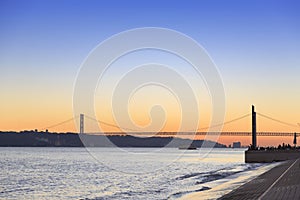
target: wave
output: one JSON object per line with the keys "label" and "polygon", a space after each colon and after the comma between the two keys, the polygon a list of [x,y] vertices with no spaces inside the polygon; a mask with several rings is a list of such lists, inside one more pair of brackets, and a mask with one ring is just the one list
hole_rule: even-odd
{"label": "wave", "polygon": [[147,196],[147,192],[138,192],[130,190],[129,191],[119,192],[117,192],[113,194],[105,196],[99,197],[88,198],[80,199],[81,200],[103,200],[120,199],[124,200],[127,199],[136,199],[136,196],[145,197]]}
{"label": "wave", "polygon": [[35,190],[28,188],[18,188],[9,190],[1,191],[0,190],[0,194],[4,194],[11,193],[20,192],[25,193],[32,192]]}
{"label": "wave", "polygon": [[[187,181],[193,184],[195,185],[190,185],[190,188],[195,188],[199,187],[199,185],[226,178],[233,175],[241,173],[247,171],[256,169],[264,165],[265,164],[240,164],[234,166],[222,168],[217,170],[206,172],[199,172],[187,174],[179,177],[175,178],[176,181]],[[195,189],[180,191],[173,194],[168,197],[168,199],[176,199],[181,197],[186,194],[191,193],[198,192],[211,189],[210,187],[204,185],[199,189]]]}
{"label": "wave", "polygon": [[175,198],[176,199],[183,196],[184,195],[190,193],[203,191],[211,189],[212,188],[204,186],[199,189],[192,190],[186,191],[177,192],[169,196],[167,199],[171,199]]}
{"label": "wave", "polygon": [[255,169],[263,165],[264,164],[241,164],[232,167],[228,167],[213,171],[205,172],[200,172],[188,174],[175,178],[175,180],[182,180],[192,178],[196,179],[196,183],[194,184],[201,184],[217,180],[225,178],[232,175],[251,170]]}

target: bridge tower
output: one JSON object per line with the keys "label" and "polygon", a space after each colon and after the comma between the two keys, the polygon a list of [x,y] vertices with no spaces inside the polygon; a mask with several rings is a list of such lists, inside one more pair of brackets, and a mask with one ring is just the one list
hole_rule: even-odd
{"label": "bridge tower", "polygon": [[252,105],[252,149],[256,149],[257,145],[256,126],[256,114],[254,105]]}
{"label": "bridge tower", "polygon": [[80,134],[83,134],[84,132],[84,114],[80,114]]}

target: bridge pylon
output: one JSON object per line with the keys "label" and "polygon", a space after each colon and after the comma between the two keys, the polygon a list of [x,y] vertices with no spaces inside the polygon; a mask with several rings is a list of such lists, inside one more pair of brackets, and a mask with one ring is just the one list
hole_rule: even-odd
{"label": "bridge pylon", "polygon": [[80,114],[80,134],[83,134],[84,132],[84,114]]}
{"label": "bridge pylon", "polygon": [[252,149],[256,149],[257,145],[257,141],[256,126],[256,114],[254,105],[252,105]]}

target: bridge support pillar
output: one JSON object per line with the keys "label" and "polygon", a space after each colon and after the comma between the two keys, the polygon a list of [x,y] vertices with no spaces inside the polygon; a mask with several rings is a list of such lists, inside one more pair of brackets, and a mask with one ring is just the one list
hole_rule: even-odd
{"label": "bridge support pillar", "polygon": [[80,134],[83,134],[84,132],[84,114],[80,114]]}
{"label": "bridge support pillar", "polygon": [[254,105],[252,105],[252,149],[256,149],[257,145],[256,126],[256,114]]}

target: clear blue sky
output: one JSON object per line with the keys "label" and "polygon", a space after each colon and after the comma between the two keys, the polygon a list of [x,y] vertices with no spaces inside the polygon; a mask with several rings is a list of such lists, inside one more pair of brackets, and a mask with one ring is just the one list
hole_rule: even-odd
{"label": "clear blue sky", "polygon": [[[206,49],[218,67],[223,78],[227,97],[229,112],[235,105],[239,109],[249,110],[249,105],[254,102],[269,111],[275,110],[276,105],[285,106],[284,118],[292,112],[300,113],[299,79],[300,71],[300,11],[300,1],[282,0],[247,0],[243,1],[219,0],[179,1],[171,0],[127,1],[105,0],[101,1],[89,0],[54,0],[44,1],[0,0],[0,80],[1,98],[4,103],[0,107],[7,112],[1,112],[0,119],[6,119],[10,123],[14,123],[14,118],[8,115],[8,111],[19,112],[22,105],[34,109],[35,103],[34,98],[41,98],[42,103],[41,108],[54,104],[46,101],[61,100],[67,104],[53,103],[59,107],[67,105],[67,109],[71,110],[73,84],[80,65],[91,50],[102,41],[112,35],[128,29],[151,26],[170,28],[181,32],[193,38]],[[283,110],[272,113],[279,117]],[[16,101],[21,97],[23,102]],[[272,104],[266,103],[273,100]],[[240,101],[244,103],[235,104]]]}

